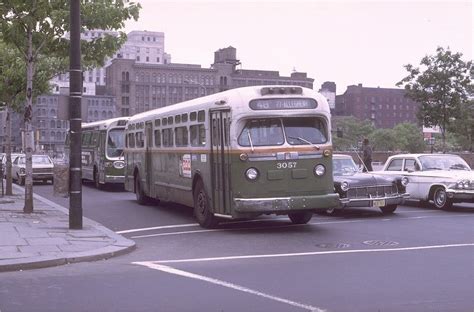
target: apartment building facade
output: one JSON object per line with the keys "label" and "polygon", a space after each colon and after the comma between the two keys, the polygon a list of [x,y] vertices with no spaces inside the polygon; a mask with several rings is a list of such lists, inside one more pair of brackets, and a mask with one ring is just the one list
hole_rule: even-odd
{"label": "apartment building facade", "polygon": [[126,116],[192,99],[198,97],[234,88],[259,85],[299,85],[305,87],[312,88],[314,79],[307,77],[306,73],[294,72],[289,77],[281,76],[278,71],[250,70],[239,69],[240,62],[236,56],[236,48],[229,47],[215,51],[214,62],[209,69],[195,64],[145,64],[129,59],[114,59],[111,64],[107,67],[106,82],[107,93],[115,97],[117,105],[117,110],[121,116]]}
{"label": "apartment building facade", "polygon": [[336,96],[336,100],[334,112],[334,116],[353,116],[362,120],[370,120],[376,128],[392,128],[398,124],[403,122],[418,123],[416,115],[419,108],[419,104],[405,96],[405,90],[393,88],[381,88],[363,87],[361,83],[357,85],[348,86],[344,94]]}

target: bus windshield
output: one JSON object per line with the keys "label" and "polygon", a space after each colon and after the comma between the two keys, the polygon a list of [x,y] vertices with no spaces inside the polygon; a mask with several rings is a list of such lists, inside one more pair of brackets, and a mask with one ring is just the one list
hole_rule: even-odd
{"label": "bus windshield", "polygon": [[296,117],[291,118],[276,118],[254,119],[248,120],[238,139],[239,146],[263,146],[282,145],[285,141],[286,134],[286,141],[291,145],[298,145],[319,144],[327,142],[327,133],[324,121],[320,118],[308,117]]}
{"label": "bus windshield", "polygon": [[122,156],[124,147],[124,129],[113,129],[108,132],[107,145],[107,156],[110,157],[118,157]]}

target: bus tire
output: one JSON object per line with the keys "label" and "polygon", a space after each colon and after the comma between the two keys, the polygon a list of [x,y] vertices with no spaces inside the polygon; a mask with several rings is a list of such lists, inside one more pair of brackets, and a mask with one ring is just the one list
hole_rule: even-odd
{"label": "bus tire", "polygon": [[146,195],[144,194],[143,189],[141,185],[139,173],[135,177],[135,182],[134,180],[135,185],[135,189],[136,201],[141,205],[146,205],[148,201],[148,199]]}
{"label": "bus tire", "polygon": [[289,213],[288,216],[292,223],[295,224],[304,224],[308,223],[311,219],[313,215],[313,212],[296,212],[292,213]]}
{"label": "bus tire", "polygon": [[210,210],[209,198],[205,189],[202,181],[198,180],[195,186],[193,195],[194,201],[194,214],[198,222],[202,227],[207,228],[212,228],[216,226],[218,222]]}

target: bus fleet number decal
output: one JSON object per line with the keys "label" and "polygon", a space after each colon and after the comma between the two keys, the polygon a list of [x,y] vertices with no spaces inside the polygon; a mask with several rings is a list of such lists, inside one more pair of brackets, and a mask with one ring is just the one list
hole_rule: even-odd
{"label": "bus fleet number decal", "polygon": [[287,169],[287,168],[289,169],[296,168],[297,162],[278,162],[277,165],[277,169]]}

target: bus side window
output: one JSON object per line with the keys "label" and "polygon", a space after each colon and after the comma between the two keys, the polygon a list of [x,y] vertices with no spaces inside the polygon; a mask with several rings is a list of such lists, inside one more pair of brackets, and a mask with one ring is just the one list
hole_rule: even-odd
{"label": "bus side window", "polygon": [[93,147],[97,147],[99,133],[98,132],[94,132],[92,135],[92,139],[91,144]]}
{"label": "bus side window", "polygon": [[175,130],[175,134],[176,146],[185,147],[183,146],[188,146],[188,131],[187,127],[176,127]]}
{"label": "bus side window", "polygon": [[129,133],[128,136],[128,143],[130,148],[134,148],[135,146],[135,140],[134,133]]}
{"label": "bus side window", "polygon": [[191,146],[205,146],[206,139],[205,134],[205,128],[204,124],[200,124],[196,125],[191,125],[190,128],[190,132]]}
{"label": "bus side window", "polygon": [[161,135],[160,130],[154,130],[154,135],[155,147],[160,147],[161,145]]}
{"label": "bus side window", "polygon": [[89,132],[84,132],[82,135],[82,145],[84,146],[88,146],[90,143],[91,133]]}
{"label": "bus side window", "polygon": [[202,110],[198,112],[198,122],[204,122],[205,120],[205,112],[206,111]]}
{"label": "bus side window", "polygon": [[142,133],[141,131],[136,133],[136,147],[140,148],[144,147],[144,143],[143,132]]}
{"label": "bus side window", "polygon": [[162,146],[165,147],[172,147],[173,145],[173,132],[171,128],[167,128],[169,129],[163,129],[162,132]]}

